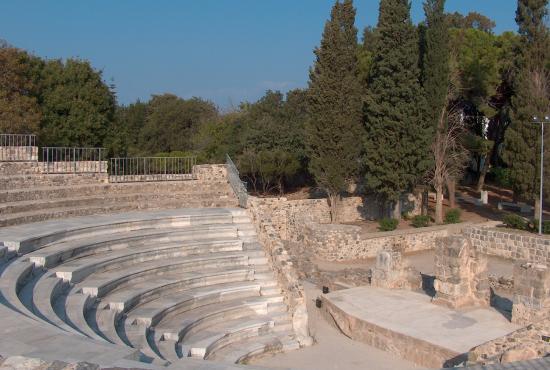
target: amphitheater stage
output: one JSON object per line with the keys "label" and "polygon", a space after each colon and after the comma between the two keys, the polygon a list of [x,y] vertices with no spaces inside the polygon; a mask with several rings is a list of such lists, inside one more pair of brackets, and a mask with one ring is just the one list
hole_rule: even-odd
{"label": "amphitheater stage", "polygon": [[419,365],[434,368],[446,367],[465,361],[465,354],[472,348],[488,341],[507,334],[519,328],[511,323],[495,310],[481,308],[457,311],[433,304],[430,297],[424,294],[400,290],[390,290],[368,287],[360,287],[333,292],[323,296],[323,311],[331,316],[342,331],[351,338],[395,354]]}

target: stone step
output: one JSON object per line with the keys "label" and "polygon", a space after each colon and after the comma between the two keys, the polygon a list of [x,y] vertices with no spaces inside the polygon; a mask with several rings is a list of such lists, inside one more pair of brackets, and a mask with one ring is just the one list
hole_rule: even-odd
{"label": "stone step", "polygon": [[55,268],[56,276],[73,283],[80,282],[93,273],[97,273],[108,270],[114,266],[118,268],[122,268],[140,263],[145,263],[150,261],[177,258],[188,256],[194,256],[228,252],[242,251],[241,241],[235,240],[230,241],[214,240],[202,241],[204,242],[195,241],[175,243],[171,243],[166,245],[156,245],[152,243],[143,248],[138,248],[132,247],[110,253],[103,253],[86,257],[77,258],[61,265]]}
{"label": "stone step", "polygon": [[95,297],[102,297],[112,290],[123,287],[126,283],[142,281],[153,276],[165,274],[174,271],[185,272],[198,271],[209,268],[219,268],[243,266],[248,266],[248,256],[241,254],[220,253],[212,256],[200,256],[192,258],[189,257],[177,258],[165,261],[156,261],[135,265],[130,268],[111,271],[95,275],[78,285],[84,294],[89,294]]}
{"label": "stone step", "polygon": [[183,341],[185,337],[201,330],[206,326],[210,326],[224,321],[242,318],[251,318],[259,315],[263,315],[283,313],[287,311],[286,307],[282,302],[282,297],[250,297],[252,298],[236,299],[218,304],[205,306],[185,312],[181,312],[175,315],[166,315],[159,324],[155,326],[155,336],[157,341],[162,338]]}
{"label": "stone step", "polygon": [[[189,289],[185,289],[180,291],[170,292],[154,300],[141,305],[129,312],[126,321],[137,324],[142,324],[150,326],[155,326],[167,315],[175,315],[192,310],[196,308],[219,304],[232,299],[250,297],[256,297],[260,296],[261,285],[251,280],[251,275],[245,277],[241,276],[235,275],[236,279],[232,281],[226,278],[218,283],[214,282],[214,284],[205,286],[189,286]],[[244,273],[249,273],[249,271],[244,271]]]}
{"label": "stone step", "polygon": [[106,309],[102,309],[98,306],[95,311],[95,321],[100,334],[106,339],[110,342],[115,344],[122,345],[129,345],[129,343],[126,343],[119,335],[117,328],[118,323],[121,316],[120,312],[113,310]]}
{"label": "stone step", "polygon": [[[212,270],[204,269],[199,272],[193,272],[183,273],[179,271],[173,276],[168,276],[164,275],[159,278],[153,278],[149,279],[145,282],[129,285],[123,290],[108,295],[101,300],[101,307],[117,311],[125,312],[130,310],[137,306],[141,308],[147,303],[152,301],[152,305],[148,306],[149,310],[152,307],[163,309],[170,309],[169,303],[174,301],[179,302],[176,298],[183,294],[187,297],[189,290],[204,289],[216,295],[219,284],[231,284],[235,283],[249,285],[251,280],[253,280],[253,270],[246,268],[238,267],[234,268],[216,269]],[[253,284],[260,289],[261,285],[257,284]],[[159,302],[163,303],[159,308]],[[166,297],[168,300],[162,300]]]}
{"label": "stone step", "polygon": [[228,199],[209,198],[208,200],[191,200],[183,202],[176,202],[169,200],[153,202],[145,204],[140,204],[139,202],[102,204],[102,205],[83,207],[65,207],[8,214],[0,216],[0,227],[10,226],[44,221],[54,219],[61,219],[79,216],[98,215],[147,209],[148,210],[172,209],[193,207],[204,208],[213,207],[211,208],[230,207],[235,205],[235,201]]}
{"label": "stone step", "polygon": [[237,231],[232,225],[220,225],[184,227],[179,231],[148,229],[117,233],[109,235],[102,235],[95,237],[83,237],[79,239],[55,243],[25,255],[29,260],[39,266],[51,268],[76,258],[93,258],[108,254],[147,250],[156,246],[169,248],[175,245],[190,245],[194,243],[222,241],[241,243],[236,237]]}
{"label": "stone step", "polygon": [[176,193],[161,194],[133,193],[127,194],[101,195],[61,198],[34,200],[30,200],[7,202],[0,204],[0,215],[6,215],[34,211],[38,209],[43,211],[54,208],[84,208],[88,206],[100,206],[113,205],[117,203],[135,203],[137,208],[150,208],[155,204],[159,205],[172,203],[176,204],[197,203],[201,203],[216,200],[229,200],[231,195],[226,192],[206,192],[198,194],[191,194],[187,192],[174,192]]}
{"label": "stone step", "polygon": [[35,314],[47,322],[67,332],[81,334],[67,323],[63,318],[59,316],[55,310],[54,305],[55,302],[68,291],[69,287],[62,279],[56,277],[54,273],[48,272],[39,279],[34,288],[33,295],[33,301],[35,309]]}
{"label": "stone step", "polygon": [[176,363],[180,361],[180,357],[178,356],[178,352],[180,351],[179,347],[180,347],[178,342],[173,340],[161,340],[156,344],[161,356],[166,360],[172,363]]}
{"label": "stone step", "polygon": [[0,203],[22,201],[38,200],[62,198],[69,198],[74,197],[76,193],[80,196],[87,196],[100,195],[113,196],[117,194],[168,194],[178,192],[184,192],[188,194],[202,194],[210,192],[232,195],[231,190],[227,182],[219,181],[218,182],[212,181],[204,182],[197,180],[192,180],[188,181],[177,181],[173,182],[169,181],[133,183],[101,184],[89,184],[65,186],[45,186],[19,189],[15,189],[0,191]]}
{"label": "stone step", "polygon": [[139,349],[144,356],[141,361],[155,363],[164,366],[168,365],[168,362],[162,358],[157,349],[152,347],[151,346],[148,339],[148,328],[143,325],[136,325],[130,326],[126,325],[125,330],[125,334],[127,339],[133,348]]}
{"label": "stone step", "polygon": [[0,277],[0,303],[4,303],[17,312],[33,319],[34,315],[31,308],[25,305],[19,297],[20,292],[29,281],[31,281],[36,274],[34,264],[27,261],[23,261],[18,259],[6,266]]}
{"label": "stone step", "polygon": [[275,323],[286,323],[290,321],[286,315],[281,315],[280,317],[274,316],[258,317],[249,320],[241,319],[226,321],[219,325],[215,325],[211,327],[205,328],[197,335],[190,338],[186,338],[181,347],[189,348],[189,356],[195,358],[204,359],[221,348],[248,338],[257,337],[274,331]]}
{"label": "stone step", "polygon": [[55,243],[65,242],[76,239],[93,238],[124,232],[138,231],[144,229],[160,229],[172,231],[176,228],[202,224],[232,224],[232,213],[236,211],[231,208],[183,208],[185,209],[139,212],[130,212],[114,214],[107,216],[94,216],[78,217],[64,220],[48,221],[27,225],[20,225],[0,230],[0,240],[11,250],[15,250],[22,255]]}
{"label": "stone step", "polygon": [[47,174],[37,173],[35,174],[10,174],[12,175],[3,174],[2,180],[0,180],[0,190],[19,189],[33,187],[56,186],[67,186],[91,184],[96,183],[100,184],[108,181],[108,177],[107,174],[101,173],[90,173],[68,174]]}
{"label": "stone step", "polygon": [[271,354],[299,349],[299,344],[294,338],[294,334],[290,331],[285,333],[280,333],[270,334],[258,337],[251,338],[231,344],[216,351],[206,358],[209,360],[228,363],[245,363],[256,357],[266,354]]}
{"label": "stone step", "polygon": [[90,338],[98,341],[107,343],[109,342],[90,326],[86,318],[88,312],[95,303],[95,298],[87,294],[78,293],[74,288],[66,297],[65,307],[66,317],[70,325],[75,329]]}

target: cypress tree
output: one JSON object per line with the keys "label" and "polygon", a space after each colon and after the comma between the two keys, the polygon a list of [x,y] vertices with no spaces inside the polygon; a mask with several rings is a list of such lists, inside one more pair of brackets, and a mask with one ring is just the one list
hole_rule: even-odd
{"label": "cypress tree", "polygon": [[326,22],[320,46],[315,49],[316,61],[310,72],[308,100],[308,108],[310,116],[305,128],[305,140],[309,161],[309,169],[319,187],[326,191],[330,201],[332,221],[336,223],[336,211],[337,203],[349,180],[357,173],[361,148],[361,92],[362,92],[358,77],[357,44],[357,30],[354,24],[356,12],[352,0],[341,1],[337,1],[332,10],[330,20]]}
{"label": "cypress tree", "polygon": [[429,167],[429,144],[431,140],[431,127],[423,117],[425,106],[425,101],[420,82],[418,33],[410,18],[410,2],[406,0],[382,0],[380,4],[379,17],[374,48],[374,54],[368,84],[368,90],[364,110],[364,120],[366,132],[364,147],[365,151],[364,160],[366,171],[366,186],[387,201],[396,205],[394,217],[400,217],[399,198],[401,193],[412,188],[425,174]]}
{"label": "cypress tree", "polygon": [[[510,170],[510,176],[515,198],[522,198],[526,200],[538,200],[538,186],[540,179],[539,169],[540,151],[540,128],[532,123],[533,116],[541,117],[549,114],[548,98],[548,65],[550,53],[550,41],[548,29],[543,21],[547,14],[548,0],[519,0],[516,15],[516,21],[519,27],[520,43],[516,65],[516,74],[514,84],[514,94],[512,101],[511,124],[505,135],[505,148],[502,156]],[[540,86],[540,82],[545,83],[547,88]]]}
{"label": "cypress tree", "polygon": [[426,99],[426,118],[432,127],[436,129],[441,112],[446,109],[448,90],[450,81],[449,52],[449,39],[448,24],[444,10],[445,0],[427,0],[424,4],[424,9],[426,16],[426,28],[424,36],[422,81]]}

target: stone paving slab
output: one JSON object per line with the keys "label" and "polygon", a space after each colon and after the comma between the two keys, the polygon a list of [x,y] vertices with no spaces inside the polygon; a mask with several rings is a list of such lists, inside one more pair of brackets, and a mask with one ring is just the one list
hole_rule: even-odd
{"label": "stone paving slab", "polygon": [[536,359],[517,362],[503,364],[485,365],[474,366],[463,368],[455,368],[453,369],[474,370],[546,370],[550,369],[550,357],[545,357],[547,358]]}
{"label": "stone paving slab", "polygon": [[517,330],[518,326],[513,325],[495,310],[482,308],[458,311],[449,309],[433,304],[429,296],[414,292],[398,290],[388,290],[369,287],[360,287],[333,292],[326,295],[326,299],[346,313],[356,318],[395,332],[414,338],[422,340],[458,353],[465,353],[475,346]]}

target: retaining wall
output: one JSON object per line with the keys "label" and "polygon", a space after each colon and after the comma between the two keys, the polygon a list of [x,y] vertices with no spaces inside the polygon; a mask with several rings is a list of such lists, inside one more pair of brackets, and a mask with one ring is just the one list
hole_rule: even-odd
{"label": "retaining wall", "polygon": [[470,239],[472,243],[481,253],[515,260],[520,259],[543,264],[550,265],[550,236],[543,236],[499,228],[488,228],[471,226],[467,228],[464,232]]}
{"label": "retaining wall", "polygon": [[38,147],[28,146],[0,146],[0,161],[38,161]]}

